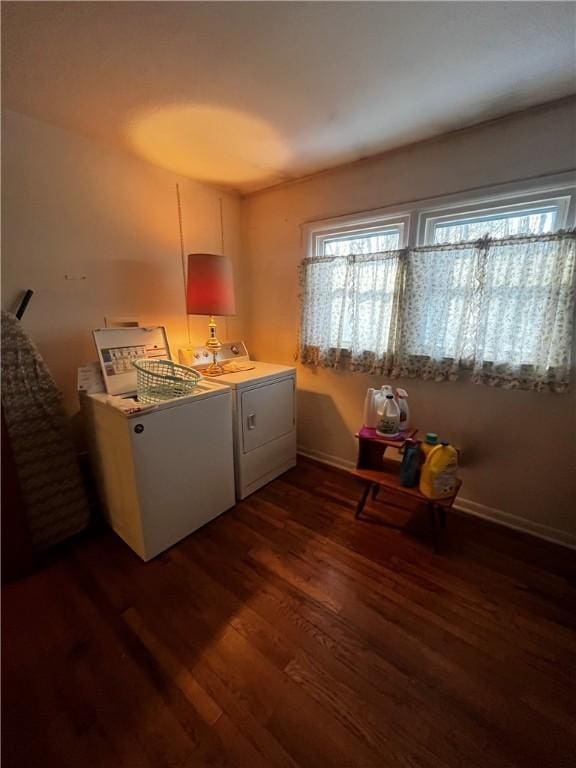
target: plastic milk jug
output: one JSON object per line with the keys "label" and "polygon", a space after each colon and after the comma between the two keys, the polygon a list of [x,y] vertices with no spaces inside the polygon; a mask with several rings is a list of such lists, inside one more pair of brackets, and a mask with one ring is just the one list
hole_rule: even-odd
{"label": "plastic milk jug", "polygon": [[384,397],[380,396],[377,408],[378,421],[376,431],[381,435],[388,436],[392,436],[397,434],[399,430],[400,410],[392,394],[388,394]]}

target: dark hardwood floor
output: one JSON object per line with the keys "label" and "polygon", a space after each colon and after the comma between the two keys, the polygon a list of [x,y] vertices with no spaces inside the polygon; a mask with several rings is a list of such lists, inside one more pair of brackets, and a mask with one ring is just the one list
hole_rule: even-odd
{"label": "dark hardwood floor", "polygon": [[302,460],[300,465],[149,564],[144,564],[112,533],[104,532],[73,543],[40,571],[3,589],[3,768],[130,767],[228,766],[306,768],[383,766],[488,768],[574,766],[576,750],[576,566],[574,553],[455,513],[450,516],[440,555],[434,555],[427,540],[377,524],[381,514],[399,521],[410,516],[415,533],[426,519],[371,499],[365,508],[374,521],[354,521],[353,510],[362,486],[346,475]]}

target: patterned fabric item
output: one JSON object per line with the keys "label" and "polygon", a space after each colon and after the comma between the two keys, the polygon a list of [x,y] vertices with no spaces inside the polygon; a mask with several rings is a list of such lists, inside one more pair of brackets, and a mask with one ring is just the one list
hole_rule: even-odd
{"label": "patterned fabric item", "polygon": [[380,374],[387,373],[393,364],[399,325],[399,313],[402,297],[402,251],[392,251],[376,254],[350,254],[346,256],[309,258],[304,261],[300,269],[302,315],[300,357],[302,362],[325,367],[343,366],[351,370]]}
{"label": "patterned fabric item", "polygon": [[302,309],[300,359],[305,364],[344,368],[391,377],[418,377],[437,380],[456,379],[465,371],[471,372],[471,381],[495,386],[542,391],[564,392],[568,390],[574,310],[576,235],[574,231],[532,236],[517,236],[496,240],[488,238],[466,243],[433,245],[408,250],[358,256],[319,257],[303,260],[300,270]]}
{"label": "patterned fabric item", "polygon": [[42,358],[14,315],[1,311],[2,362],[2,408],[16,463],[21,488],[25,503],[33,550],[38,551],[44,550],[84,529],[88,522],[89,515],[87,502],[69,430],[69,426],[57,388]]}

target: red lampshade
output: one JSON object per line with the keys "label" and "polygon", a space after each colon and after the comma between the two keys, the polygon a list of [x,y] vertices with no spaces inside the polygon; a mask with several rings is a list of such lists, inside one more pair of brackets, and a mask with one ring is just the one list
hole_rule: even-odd
{"label": "red lampshade", "polygon": [[236,312],[233,279],[232,263],[228,257],[214,254],[188,254],[187,291],[187,314],[208,315],[234,315]]}

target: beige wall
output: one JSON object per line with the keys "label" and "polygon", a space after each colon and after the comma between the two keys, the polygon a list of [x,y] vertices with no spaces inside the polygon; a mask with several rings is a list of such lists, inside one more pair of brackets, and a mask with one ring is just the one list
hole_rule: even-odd
{"label": "beige wall", "polygon": [[[181,184],[186,250],[220,249],[219,198],[224,199],[225,249],[235,261],[239,316],[223,322],[221,338],[245,337],[256,358],[291,363],[296,352],[298,316],[296,267],[302,256],[301,225],[305,222],[574,168],[574,106],[564,104],[412,147],[287,186],[254,195],[243,201],[164,171],[51,126],[8,112],[3,117],[2,306],[13,310],[23,289],[33,287],[35,294],[23,322],[41,350],[63,392],[70,412],[76,411],[75,377],[77,365],[95,358],[90,331],[103,323],[104,315],[138,314],[143,322],[166,324],[173,352],[187,341],[174,185]],[[546,535],[575,533],[576,410],[574,397],[495,390],[462,382],[438,384],[412,380],[403,383],[410,393],[414,419],[422,431],[434,429],[464,449],[464,497],[497,510]],[[360,421],[365,389],[382,383],[378,377],[328,371],[316,372],[299,367],[299,442],[304,451],[342,463],[355,461],[354,433]],[[206,333],[204,319],[191,319],[192,343],[203,343]],[[245,252],[240,262],[240,216],[243,224]]]}
{"label": "beige wall", "polygon": [[[298,328],[297,264],[302,257],[301,225],[306,222],[542,175],[566,171],[575,167],[574,103],[564,103],[397,151],[300,182],[251,195],[241,203],[250,315],[247,336],[249,347],[257,359],[288,363],[294,361]],[[463,497],[493,510],[477,509],[548,536],[565,540],[576,531],[576,413],[574,395],[555,395],[497,390],[464,382],[439,383],[410,380],[401,382],[409,391],[414,423],[423,431],[434,430],[463,449]],[[381,386],[383,379],[359,374],[299,368],[299,445],[310,454],[344,464],[354,462],[356,445],[353,436],[361,421],[363,399],[367,386]]]}
{"label": "beige wall", "polygon": [[[221,250],[219,199],[223,202],[225,250],[235,261],[239,316],[222,321],[222,337],[242,338],[242,275],[239,266],[239,198],[177,176],[54,127],[8,111],[3,116],[2,155],[2,307],[14,311],[22,291],[28,287],[36,291],[22,322],[41,351],[63,393],[69,412],[77,410],[76,367],[96,358],[90,330],[104,325],[104,316],[138,315],[144,324],[166,324],[173,355],[187,340],[175,186],[178,182],[181,189],[186,251]],[[190,318],[192,343],[202,344],[208,335],[206,318]]]}

